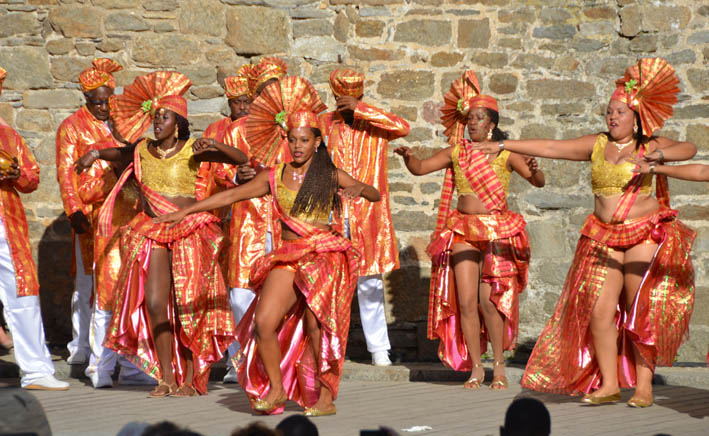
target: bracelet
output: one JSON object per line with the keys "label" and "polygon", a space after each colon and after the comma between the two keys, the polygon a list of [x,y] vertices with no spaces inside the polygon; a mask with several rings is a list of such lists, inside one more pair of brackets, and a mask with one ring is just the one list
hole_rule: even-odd
{"label": "bracelet", "polygon": [[660,156],[659,158],[659,162],[662,163],[664,162],[664,155],[662,151],[658,149],[659,150],[657,150]]}
{"label": "bracelet", "polygon": [[653,174],[655,174],[655,165],[654,163],[649,165],[649,174],[655,175]]}
{"label": "bracelet", "polygon": [[100,154],[99,150],[95,149],[94,149],[90,151],[89,154],[94,160],[98,160],[100,158]]}
{"label": "bracelet", "polygon": [[499,150],[500,152],[504,150],[504,142],[500,141],[502,142],[499,142],[498,147],[499,145]]}

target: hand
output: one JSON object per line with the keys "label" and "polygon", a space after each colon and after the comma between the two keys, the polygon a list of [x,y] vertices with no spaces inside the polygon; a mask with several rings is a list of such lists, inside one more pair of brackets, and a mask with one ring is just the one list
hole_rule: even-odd
{"label": "hand", "polygon": [[208,151],[216,151],[218,150],[217,146],[217,142],[212,138],[206,138],[202,137],[193,142],[192,146],[194,154],[199,154]]}
{"label": "hand", "polygon": [[336,109],[338,112],[347,111],[355,111],[358,103],[360,103],[358,99],[354,97],[346,95],[342,95],[336,99]]}
{"label": "hand", "polygon": [[401,156],[405,159],[406,159],[410,158],[413,154],[412,150],[409,147],[405,146],[399,146],[393,150],[395,154],[397,154]]}
{"label": "hand", "polygon": [[656,150],[650,153],[646,153],[643,157],[643,160],[649,163],[653,163],[660,164],[664,161],[664,157],[663,153],[659,150]]}
{"label": "hand", "polygon": [[153,222],[158,224],[161,223],[170,223],[169,228],[175,227],[179,222],[183,220],[187,214],[186,214],[183,209],[175,212],[163,215],[153,218]]}
{"label": "hand", "polygon": [[525,162],[529,169],[532,174],[535,174],[539,169],[538,163],[536,159],[534,157],[530,156],[525,156],[524,158]]}
{"label": "hand", "polygon": [[92,165],[98,158],[95,152],[91,151],[78,159],[74,164],[74,171],[76,174],[80,174],[90,168]]}
{"label": "hand", "polygon": [[16,180],[20,177],[21,173],[18,162],[17,158],[13,157],[14,164],[13,162],[8,169],[4,171],[0,171],[0,181],[11,180]]}
{"label": "hand", "polygon": [[347,199],[355,199],[360,197],[362,193],[366,186],[361,183],[357,183],[353,185],[346,188],[342,190],[342,196]]}
{"label": "hand", "polygon": [[90,231],[91,226],[86,216],[81,211],[77,211],[72,214],[69,218],[70,222],[72,228],[76,234],[82,234],[86,233]]}
{"label": "hand", "polygon": [[498,142],[483,142],[477,143],[473,142],[471,146],[472,149],[481,151],[482,153],[489,154],[496,154],[500,152],[500,147]]}
{"label": "hand", "polygon": [[637,166],[631,170],[635,173],[644,174],[649,174],[651,167],[654,169],[655,164],[654,162],[650,163],[643,158],[642,160],[635,155],[630,155],[628,160]]}
{"label": "hand", "polygon": [[249,164],[240,164],[237,169],[236,179],[239,184],[242,184],[247,182],[255,177],[257,173],[256,169],[252,168]]}

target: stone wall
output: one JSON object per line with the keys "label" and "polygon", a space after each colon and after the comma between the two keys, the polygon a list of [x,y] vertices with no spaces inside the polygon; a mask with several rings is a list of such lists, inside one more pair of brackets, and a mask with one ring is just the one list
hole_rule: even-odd
{"label": "stone wall", "polygon": [[[673,138],[693,141],[699,148],[698,161],[708,162],[709,80],[707,69],[709,54],[709,6],[690,0],[668,2],[633,0],[362,0],[0,0],[0,63],[9,73],[0,102],[0,115],[18,129],[27,140],[42,166],[42,182],[38,192],[24,197],[41,276],[44,315],[50,340],[65,341],[69,332],[69,230],[55,181],[54,132],[59,123],[82,103],[76,77],[96,55],[114,58],[126,67],[116,75],[119,86],[129,84],[136,75],[157,69],[179,69],[195,83],[188,94],[190,119],[197,133],[228,110],[218,81],[244,62],[254,62],[262,55],[278,55],[287,60],[291,73],[308,76],[331,107],[327,75],[341,64],[363,71],[367,76],[365,100],[398,113],[412,124],[411,135],[391,145],[413,145],[420,156],[427,156],[444,145],[438,109],[451,81],[468,68],[476,69],[484,90],[500,99],[503,127],[514,138],[568,138],[605,129],[603,113],[615,79],[640,56],[664,56],[674,65],[681,80],[680,101],[662,133]],[[533,253],[529,287],[521,299],[521,344],[528,349],[553,309],[578,238],[578,229],[592,206],[587,163],[541,160],[548,186],[538,191],[516,176],[512,184],[511,206],[527,218]],[[393,154],[389,160],[392,204],[403,269],[388,276],[388,313],[396,350],[405,359],[433,357],[431,344],[424,341],[429,265],[424,249],[434,225],[442,173],[413,179]],[[687,223],[699,231],[694,253],[697,283],[697,302],[691,328],[692,339],[680,349],[680,361],[703,361],[709,341],[708,255],[709,241],[709,198],[707,183],[672,182],[673,203]],[[352,334],[353,350],[361,349],[361,333]]]}

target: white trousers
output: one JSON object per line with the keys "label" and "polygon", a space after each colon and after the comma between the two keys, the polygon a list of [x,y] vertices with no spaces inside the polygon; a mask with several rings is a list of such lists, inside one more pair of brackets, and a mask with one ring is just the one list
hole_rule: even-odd
{"label": "white trousers", "polygon": [[113,312],[99,309],[95,303],[92,315],[89,338],[90,351],[89,363],[85,370],[85,375],[90,378],[92,374],[96,373],[100,376],[112,376],[117,362],[120,363],[123,376],[132,376],[142,372],[137,368],[124,357],[119,355],[112,350],[103,346],[106,333]]}
{"label": "white trousers", "polygon": [[[255,296],[253,290],[246,288],[231,288],[229,292],[230,298],[230,303],[236,325],[239,323],[250,306]],[[231,357],[237,354],[240,348],[238,341],[234,341],[228,348],[227,368],[231,368],[232,364]],[[265,255],[271,252],[273,248],[272,233],[269,228],[269,230],[266,235],[265,250]]]}
{"label": "white trousers", "polygon": [[12,334],[15,358],[21,372],[21,386],[25,387],[40,378],[49,375],[53,375],[55,371],[46,343],[40,307],[39,297],[35,296],[17,297],[15,270],[3,222],[0,219],[0,301],[2,301],[4,317]]}
{"label": "white trousers", "polygon": [[[375,275],[363,276],[358,277],[357,292],[361,322],[367,345],[367,350],[371,353],[382,351],[387,351],[391,349],[388,333],[384,307],[384,291],[382,277],[380,273]],[[345,237],[350,239],[351,235],[349,223],[349,219],[345,217]]]}
{"label": "white trousers", "polygon": [[72,296],[71,304],[72,340],[67,344],[67,348],[71,356],[79,351],[83,351],[88,354],[90,350],[89,338],[89,334],[91,319],[91,307],[90,303],[93,286],[93,280],[92,275],[85,275],[83,261],[78,236],[75,236],[76,275],[75,280],[75,290]]}

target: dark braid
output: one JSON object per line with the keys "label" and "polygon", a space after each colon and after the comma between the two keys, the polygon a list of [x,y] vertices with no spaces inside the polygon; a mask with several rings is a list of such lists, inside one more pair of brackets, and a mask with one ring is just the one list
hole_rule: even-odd
{"label": "dark braid", "polygon": [[190,138],[190,132],[189,123],[187,119],[176,113],[175,114],[177,127],[178,129],[178,140],[186,140]]}
{"label": "dark braid", "polygon": [[[337,215],[341,210],[341,200],[338,194],[339,187],[337,175],[337,169],[332,160],[328,152],[324,141],[322,141],[313,156],[312,160],[290,212],[294,216],[301,214],[310,214],[316,211],[324,211],[329,209],[331,204],[333,212]],[[315,138],[323,138],[319,129],[311,128]]]}
{"label": "dark braid", "polygon": [[509,138],[509,134],[506,132],[499,129],[499,113],[489,108],[484,108],[486,111],[492,123],[494,123],[495,127],[492,131],[492,136],[491,140],[496,142],[497,141],[501,141],[505,140]]}

